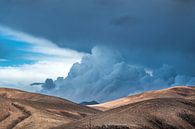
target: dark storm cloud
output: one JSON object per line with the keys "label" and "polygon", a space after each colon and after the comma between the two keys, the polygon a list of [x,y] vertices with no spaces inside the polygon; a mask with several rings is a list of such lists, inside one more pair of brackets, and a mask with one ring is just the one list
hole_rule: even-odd
{"label": "dark storm cloud", "polygon": [[122,26],[120,27],[126,26],[127,28],[127,26],[131,27],[131,25],[135,25],[133,24],[137,22],[137,21],[136,17],[128,16],[129,15],[126,15],[122,16],[118,18],[113,19],[111,22],[111,24],[115,25],[116,26]]}
{"label": "dark storm cloud", "polygon": [[35,82],[35,83],[30,84],[30,86],[32,86],[43,85],[44,83]]}
{"label": "dark storm cloud", "polygon": [[43,91],[44,90],[51,90],[55,88],[57,86],[53,83],[55,82],[51,79],[46,79],[45,83],[42,84]]}
{"label": "dark storm cloud", "polygon": [[[56,86],[54,83],[53,79],[51,79],[47,78],[44,83],[36,82],[29,85],[32,86],[39,86],[39,84],[42,88],[43,93],[45,91],[54,89]],[[56,79],[56,81],[57,81],[57,80]]]}
{"label": "dark storm cloud", "polygon": [[179,73],[183,74],[195,75],[194,67],[195,63],[195,0],[143,0],[139,1],[135,0],[61,0],[36,0],[32,1],[28,0],[0,0],[0,23],[31,34],[47,38],[53,41],[61,47],[66,47],[89,52],[94,45],[105,45],[114,47],[119,49],[128,63],[142,65],[151,68],[157,68],[164,64],[172,65]]}

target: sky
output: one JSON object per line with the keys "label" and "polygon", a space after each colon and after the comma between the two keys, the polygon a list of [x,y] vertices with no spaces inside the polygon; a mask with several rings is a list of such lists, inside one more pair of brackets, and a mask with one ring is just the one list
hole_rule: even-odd
{"label": "sky", "polygon": [[42,38],[34,37],[30,35],[17,31],[10,29],[11,28],[0,27],[0,40],[1,48],[0,73],[0,87],[8,87],[26,90],[35,92],[40,90],[40,87],[30,87],[30,84],[36,82],[43,82],[47,78],[56,78],[59,76],[67,76],[68,72],[74,62],[80,62],[81,58],[86,53],[79,52],[66,48],[60,48],[55,44],[48,40]]}
{"label": "sky", "polygon": [[57,96],[69,99],[76,102],[96,100],[102,102],[120,97],[145,91],[165,88],[177,85],[195,85],[195,1],[193,0],[87,0],[36,0],[32,1],[28,0],[0,0],[0,87],[10,87]]}

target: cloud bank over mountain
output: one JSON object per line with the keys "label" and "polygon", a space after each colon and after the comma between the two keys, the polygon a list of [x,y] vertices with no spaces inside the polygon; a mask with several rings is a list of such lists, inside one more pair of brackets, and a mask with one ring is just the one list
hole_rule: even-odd
{"label": "cloud bank over mountain", "polygon": [[57,85],[52,90],[48,84],[48,90],[45,84],[44,87],[44,93],[59,95],[60,97],[64,97],[77,102],[95,100],[101,102],[117,98],[131,94],[148,90],[153,90],[157,89],[166,88],[173,85],[195,85],[195,77],[188,77],[184,75],[178,75],[174,68],[166,64],[161,67],[157,69],[152,69],[141,66],[137,66],[126,63],[123,58],[118,51],[106,47],[100,46],[102,47],[93,47],[91,54],[87,55],[83,57],[81,63],[75,63],[70,70],[68,75],[65,79],[59,78],[53,82]]}

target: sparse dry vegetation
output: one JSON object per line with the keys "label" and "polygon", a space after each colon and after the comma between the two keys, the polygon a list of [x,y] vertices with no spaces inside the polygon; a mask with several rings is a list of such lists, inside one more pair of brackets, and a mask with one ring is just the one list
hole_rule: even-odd
{"label": "sparse dry vegetation", "polygon": [[4,120],[10,116],[10,113],[8,112],[3,113],[5,114],[0,115],[0,122]]}
{"label": "sparse dry vegetation", "polygon": [[179,128],[173,125],[171,125],[167,123],[165,123],[167,122],[159,118],[155,117],[154,117],[150,120],[149,121],[152,125],[154,128],[161,129],[179,129]]}
{"label": "sparse dry vegetation", "polygon": [[11,122],[9,123],[11,124],[7,125],[7,129],[12,129],[18,124],[27,118],[31,116],[31,112],[26,109],[26,108],[15,103],[12,103],[13,106],[22,112],[23,115],[19,117]]}
{"label": "sparse dry vegetation", "polygon": [[100,126],[96,126],[86,127],[80,128],[83,129],[131,129],[129,127],[120,125],[104,125]]}
{"label": "sparse dry vegetation", "polygon": [[106,125],[108,126],[104,125],[102,126],[97,126],[90,128],[85,128],[88,129],[129,129],[129,127],[120,125]]}
{"label": "sparse dry vegetation", "polygon": [[180,117],[184,120],[190,124],[195,128],[195,116],[191,114],[187,113],[183,112],[185,113],[180,113],[179,116]]}

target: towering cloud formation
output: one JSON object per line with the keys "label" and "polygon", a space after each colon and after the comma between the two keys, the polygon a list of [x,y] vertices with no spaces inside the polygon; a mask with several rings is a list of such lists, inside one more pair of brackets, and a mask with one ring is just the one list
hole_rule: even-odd
{"label": "towering cloud formation", "polygon": [[186,85],[190,81],[195,84],[195,81],[189,78],[187,81],[183,81],[180,76],[177,76],[176,72],[171,66],[165,65],[158,69],[149,70],[141,66],[131,65],[123,61],[124,60],[118,51],[113,50],[105,47],[96,47],[92,49],[92,53],[83,57],[81,63],[75,63],[72,67],[68,75],[65,79],[59,78],[54,82],[56,85],[55,89],[48,91],[48,94],[56,94],[62,97],[64,97],[78,102],[83,101],[97,100],[97,101],[101,102],[120,97],[130,94],[143,91],[164,88],[175,84],[182,84]]}

